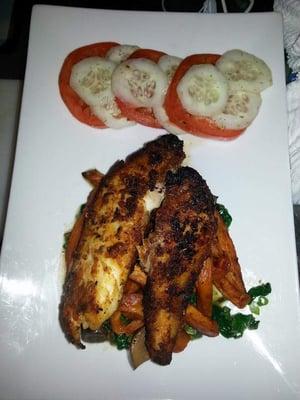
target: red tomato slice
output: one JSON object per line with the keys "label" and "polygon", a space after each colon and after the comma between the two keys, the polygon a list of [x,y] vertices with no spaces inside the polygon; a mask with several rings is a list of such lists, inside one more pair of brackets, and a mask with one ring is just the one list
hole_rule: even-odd
{"label": "red tomato slice", "polygon": [[164,104],[164,107],[170,121],[182,129],[190,133],[200,136],[205,136],[226,139],[231,139],[240,135],[246,129],[234,130],[224,129],[217,126],[214,121],[206,117],[197,117],[187,112],[183,107],[177,93],[177,86],[181,79],[192,65],[203,64],[215,64],[220,57],[220,55],[214,54],[196,54],[186,57],[181,63],[177,69],[171,82],[168,89]]}
{"label": "red tomato slice", "polygon": [[127,118],[132,121],[135,121],[145,126],[151,127],[154,128],[162,128],[162,127],[155,117],[151,108],[142,107],[136,108],[127,103],[124,102],[118,98],[116,98],[116,102],[123,115]]}
{"label": "red tomato slice", "polygon": [[165,55],[165,53],[163,52],[151,49],[138,49],[132,53],[129,57],[129,59],[141,58],[145,58],[151,60],[156,63],[158,62],[161,56]]}
{"label": "red tomato slice", "polygon": [[84,58],[96,56],[100,57],[104,57],[109,49],[118,45],[118,43],[110,42],[100,42],[78,48],[71,52],[65,59],[60,72],[59,79],[59,88],[61,96],[65,104],[73,116],[81,122],[94,127],[101,128],[107,128],[103,121],[92,113],[90,108],[69,85],[70,78],[73,66]]}
{"label": "red tomato slice", "polygon": [[[123,115],[129,119],[137,122],[143,125],[154,128],[162,128],[161,124],[157,120],[151,108],[141,107],[136,108],[129,104],[117,98],[116,97],[116,101]],[[138,49],[130,55],[129,59],[143,58],[148,59],[156,63],[157,63],[160,57],[166,53],[151,49]]]}

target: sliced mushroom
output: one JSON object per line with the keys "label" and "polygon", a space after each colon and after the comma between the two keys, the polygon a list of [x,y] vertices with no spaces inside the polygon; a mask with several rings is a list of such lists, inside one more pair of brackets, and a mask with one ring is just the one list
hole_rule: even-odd
{"label": "sliced mushroom", "polygon": [[135,370],[139,365],[150,359],[145,343],[145,328],[142,328],[137,332],[132,340],[130,350],[132,365]]}

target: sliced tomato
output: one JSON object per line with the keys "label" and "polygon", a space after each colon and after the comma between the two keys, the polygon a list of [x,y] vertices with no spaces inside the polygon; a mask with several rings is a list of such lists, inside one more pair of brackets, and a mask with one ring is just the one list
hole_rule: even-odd
{"label": "sliced tomato", "polygon": [[165,55],[165,53],[157,50],[151,49],[138,49],[132,53],[129,58],[129,59],[140,58],[145,58],[150,60],[156,63],[158,63],[159,60],[161,56]]}
{"label": "sliced tomato", "polygon": [[118,45],[118,43],[112,42],[100,42],[81,47],[74,50],[66,57],[62,66],[59,76],[59,88],[61,96],[65,104],[73,116],[81,122],[94,127],[101,128],[106,128],[106,126],[101,119],[97,117],[92,113],[90,108],[78,95],[70,86],[69,82],[73,66],[77,63],[85,58],[98,56],[99,57],[105,57],[106,53],[113,47]]}
{"label": "sliced tomato", "polygon": [[117,98],[116,97],[116,102],[123,115],[127,117],[130,120],[135,121],[143,125],[154,128],[162,128],[161,124],[157,121],[151,108],[147,108],[143,107],[135,108],[135,107],[128,104]]}
{"label": "sliced tomato", "polygon": [[[152,108],[140,107],[136,108],[125,102],[117,98],[116,97],[116,101],[123,115],[127,117],[130,120],[135,121],[143,125],[154,128],[162,128],[161,124],[159,123],[154,114]],[[157,63],[160,57],[166,53],[151,49],[138,49],[130,55],[129,59],[143,58],[148,59],[156,63]]]}
{"label": "sliced tomato", "polygon": [[182,78],[191,66],[201,64],[215,64],[220,57],[220,55],[214,54],[194,54],[184,59],[177,69],[171,82],[168,89],[164,104],[165,110],[171,122],[180,128],[192,134],[200,136],[205,136],[226,139],[231,139],[240,135],[245,129],[235,130],[223,129],[217,126],[216,123],[207,117],[200,117],[192,115],[183,108],[177,93],[177,86]]}

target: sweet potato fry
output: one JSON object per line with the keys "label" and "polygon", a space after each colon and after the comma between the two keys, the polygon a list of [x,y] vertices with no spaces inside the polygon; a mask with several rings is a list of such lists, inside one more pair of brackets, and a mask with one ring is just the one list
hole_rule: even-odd
{"label": "sweet potato fry", "polygon": [[175,345],[173,349],[173,352],[176,353],[182,352],[187,346],[190,340],[190,336],[182,329],[183,330],[180,330],[176,338]]}
{"label": "sweet potato fry", "polygon": [[78,217],[75,222],[68,238],[68,240],[65,252],[66,272],[67,273],[69,272],[77,246],[78,246],[81,235],[84,225],[85,217],[85,213],[90,204],[93,202],[95,195],[95,190],[92,190],[89,195],[87,201],[87,202],[82,212]]}
{"label": "sweet potato fry", "polygon": [[212,276],[212,260],[209,256],[205,261],[196,283],[197,304],[197,308],[207,317],[211,317],[212,313],[212,293],[213,289]]}
{"label": "sweet potato fry", "polygon": [[[79,242],[83,227],[84,223],[84,219],[85,209],[86,211],[88,206],[92,203],[95,193],[93,189],[88,198],[87,203],[82,212],[77,219],[70,233],[65,253],[65,257],[67,273],[69,271],[73,256]],[[101,180],[104,175],[96,169],[92,169],[82,173],[82,175],[95,189]]]}
{"label": "sweet potato fry", "polygon": [[92,169],[83,172],[82,175],[93,187],[97,187],[104,175],[96,169]]}
{"label": "sweet potato fry", "polygon": [[66,272],[67,272],[67,274],[71,267],[72,259],[73,261],[73,256],[79,242],[84,222],[84,217],[82,214],[77,218],[68,238],[68,240],[65,252]]}
{"label": "sweet potato fry", "polygon": [[186,310],[185,319],[187,323],[205,335],[213,337],[218,335],[219,331],[217,323],[213,320],[212,320],[203,314],[197,308],[192,305],[188,305],[188,306]]}
{"label": "sweet potato fry", "polygon": [[143,295],[140,293],[131,293],[129,294],[123,295],[120,305],[118,310],[123,314],[130,319],[143,319],[143,307],[142,303]]}
{"label": "sweet potato fry", "polygon": [[135,265],[135,266],[129,277],[132,281],[134,281],[139,284],[143,287],[145,286],[147,280],[147,276],[146,274],[139,265]]}
{"label": "sweet potato fry", "polygon": [[240,267],[234,245],[231,239],[227,228],[218,212],[216,212],[215,215],[217,222],[217,228],[216,241],[212,246],[212,258],[213,262],[212,267],[212,271],[213,283],[224,296],[227,299],[240,308],[246,307],[250,300],[250,296],[247,294],[243,280]]}

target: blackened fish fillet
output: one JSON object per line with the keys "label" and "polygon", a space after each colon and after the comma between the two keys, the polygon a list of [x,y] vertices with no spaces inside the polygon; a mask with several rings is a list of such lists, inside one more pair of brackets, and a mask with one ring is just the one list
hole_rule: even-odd
{"label": "blackened fish fillet", "polygon": [[175,173],[167,173],[165,197],[160,207],[156,212],[153,230],[145,241],[141,253],[143,266],[150,271],[144,292],[144,311],[146,334],[146,345],[151,359],[158,364],[165,365],[171,363],[172,353],[176,338],[183,321],[183,315],[188,299],[192,292],[203,263],[209,254],[211,241],[215,233],[216,223],[214,216],[215,206],[213,197],[207,185],[197,171],[188,167],[181,167]]}

